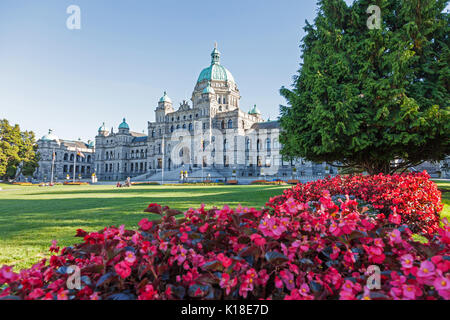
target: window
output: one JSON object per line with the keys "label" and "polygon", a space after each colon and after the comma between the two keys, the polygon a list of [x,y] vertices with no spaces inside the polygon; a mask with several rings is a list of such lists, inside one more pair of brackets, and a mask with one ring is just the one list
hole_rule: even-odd
{"label": "window", "polygon": [[64,161],[67,161],[68,159],[68,154],[66,154],[68,153],[64,154]]}
{"label": "window", "polygon": [[266,142],[267,150],[267,151],[271,151],[271,142],[270,138],[267,138]]}
{"label": "window", "polygon": [[191,122],[189,125],[189,131],[193,131],[193,126]]}
{"label": "window", "polygon": [[221,129],[225,129],[225,122],[223,119],[221,122]]}
{"label": "window", "polygon": [[233,121],[230,119],[228,122],[228,129],[232,129],[233,127]]}

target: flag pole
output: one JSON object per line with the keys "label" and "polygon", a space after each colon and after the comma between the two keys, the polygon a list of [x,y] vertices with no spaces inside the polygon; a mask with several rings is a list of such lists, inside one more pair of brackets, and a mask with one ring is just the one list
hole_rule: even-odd
{"label": "flag pole", "polygon": [[55,155],[55,149],[53,148],[52,156],[52,160],[51,175],[51,179],[50,184],[53,185],[54,171]]}
{"label": "flag pole", "polygon": [[73,183],[77,182],[76,181],[76,161],[78,153],[78,151],[76,148],[75,153],[74,159],[73,174]]}
{"label": "flag pole", "polygon": [[162,145],[162,172],[161,185],[164,185],[164,172],[165,156],[165,138],[163,134]]}

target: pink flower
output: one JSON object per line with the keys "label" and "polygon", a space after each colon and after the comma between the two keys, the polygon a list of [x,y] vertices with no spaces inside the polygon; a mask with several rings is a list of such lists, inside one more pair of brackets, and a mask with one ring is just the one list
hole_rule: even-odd
{"label": "pink flower", "polygon": [[205,233],[207,230],[209,226],[208,222],[207,224],[206,222],[204,225],[199,228],[199,230],[201,233]]}
{"label": "pink flower", "polygon": [[287,289],[291,291],[292,290],[295,288],[294,275],[288,270],[281,270],[279,274],[283,281],[286,286]]}
{"label": "pink flower", "polygon": [[187,256],[187,251],[184,247],[180,245],[178,248],[179,248],[179,252],[176,257],[176,261],[177,260],[179,265],[180,265],[186,260]]}
{"label": "pink flower", "polygon": [[142,219],[138,224],[140,226],[141,230],[146,231],[150,230],[152,228],[153,224],[153,223],[146,218]]}
{"label": "pink flower", "polygon": [[414,258],[413,257],[411,254],[405,254],[400,258],[402,266],[407,269],[409,269],[413,267]]}
{"label": "pink flower", "polygon": [[280,289],[283,288],[284,284],[283,286],[283,281],[277,276],[275,276],[275,284],[276,288]]}
{"label": "pink flower", "polygon": [[416,290],[414,286],[412,285],[403,285],[403,294],[404,298],[411,299],[409,300],[414,300],[416,296]]}
{"label": "pink flower", "polygon": [[262,246],[261,247],[265,245],[266,244],[266,240],[261,235],[257,234],[254,234],[250,236],[251,240],[258,246]]}
{"label": "pink flower", "polygon": [[219,253],[221,254],[217,255],[217,259],[221,262],[224,268],[226,269],[231,266],[232,262],[232,259],[229,258],[224,255],[225,254]]}
{"label": "pink flower", "polygon": [[125,261],[121,261],[121,262],[115,265],[115,270],[118,275],[122,278],[125,279],[131,274],[131,269],[128,264]]}
{"label": "pink flower", "polygon": [[125,259],[124,259],[126,263],[130,265],[130,266],[134,264],[136,260],[136,257],[134,253],[130,251],[127,251],[125,254]]}
{"label": "pink flower", "polygon": [[180,236],[180,240],[182,243],[186,243],[187,242],[189,238],[187,233],[182,233],[181,238]]}
{"label": "pink flower", "polygon": [[427,260],[422,262],[417,274],[419,277],[426,278],[433,276],[435,273],[435,268],[434,264],[430,261]]}
{"label": "pink flower", "polygon": [[60,290],[57,295],[57,300],[68,300],[68,291],[66,290],[60,289]]}
{"label": "pink flower", "polygon": [[390,215],[389,216],[389,220],[388,218],[389,222],[390,222],[394,224],[399,225],[401,224],[401,216],[395,213]]}
{"label": "pink flower", "polygon": [[310,290],[309,286],[307,284],[303,283],[300,288],[299,290],[299,294],[303,296],[307,296],[309,294]]}
{"label": "pink flower", "polygon": [[225,273],[222,273],[222,276],[219,284],[221,288],[225,289],[227,295],[229,295],[233,287],[234,288],[237,284],[237,278],[233,278],[230,282],[230,278],[229,274]]}
{"label": "pink flower", "polygon": [[389,232],[389,238],[392,242],[397,243],[401,243],[402,241],[401,234],[399,230],[398,229],[394,229],[390,234]]}
{"label": "pink flower", "polygon": [[436,277],[436,278],[433,284],[436,289],[440,291],[441,290],[449,290],[450,288],[450,280],[441,276],[440,277]]}

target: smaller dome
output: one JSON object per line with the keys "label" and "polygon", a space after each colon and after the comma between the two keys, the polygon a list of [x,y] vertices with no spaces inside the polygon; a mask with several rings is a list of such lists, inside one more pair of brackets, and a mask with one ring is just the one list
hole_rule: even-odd
{"label": "smaller dome", "polygon": [[172,101],[168,96],[166,92],[164,92],[164,94],[159,101],[160,102],[165,102],[172,103]]}
{"label": "smaller dome", "polygon": [[90,148],[94,148],[95,144],[94,141],[88,141],[87,145],[89,149]]}
{"label": "smaller dome", "polygon": [[255,104],[254,107],[247,113],[254,115],[261,115],[261,112],[260,111],[256,106]]}
{"label": "smaller dome", "polygon": [[202,93],[205,94],[215,94],[215,90],[211,87],[210,83],[208,83],[207,88],[206,86]]}
{"label": "smaller dome", "polygon": [[126,120],[127,119],[123,118],[123,122],[119,125],[119,129],[125,129],[129,130],[130,129],[128,123],[127,125]]}
{"label": "smaller dome", "polygon": [[101,127],[99,127],[98,132],[105,132],[106,130],[105,122],[104,121]]}
{"label": "smaller dome", "polygon": [[49,129],[49,130],[48,134],[43,136],[41,139],[43,141],[59,141],[59,138],[55,135],[53,134],[53,130]]}

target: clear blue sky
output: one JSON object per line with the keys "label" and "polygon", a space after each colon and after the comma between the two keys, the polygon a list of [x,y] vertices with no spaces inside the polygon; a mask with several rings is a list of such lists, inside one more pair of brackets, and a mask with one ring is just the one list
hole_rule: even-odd
{"label": "clear blue sky", "polygon": [[[222,55],[222,62],[234,75],[242,94],[241,107],[246,111],[256,103],[266,118],[277,118],[280,104],[286,103],[279,93],[280,86],[290,86],[300,61],[299,45],[306,19],[313,21],[316,11],[316,0],[230,0],[223,2],[204,0],[181,1],[164,0],[0,0],[0,118],[6,118],[26,129],[34,131],[39,139],[51,127],[60,138],[89,140],[94,138],[101,123],[105,121],[108,128],[117,128],[124,116],[134,132],[147,132],[147,121],[154,121],[154,110],[165,89],[177,108],[182,100],[190,98],[200,71],[210,64],[210,54],[216,40]],[[66,9],[71,3],[81,7],[81,30],[67,30],[66,25],[67,16]]]}

